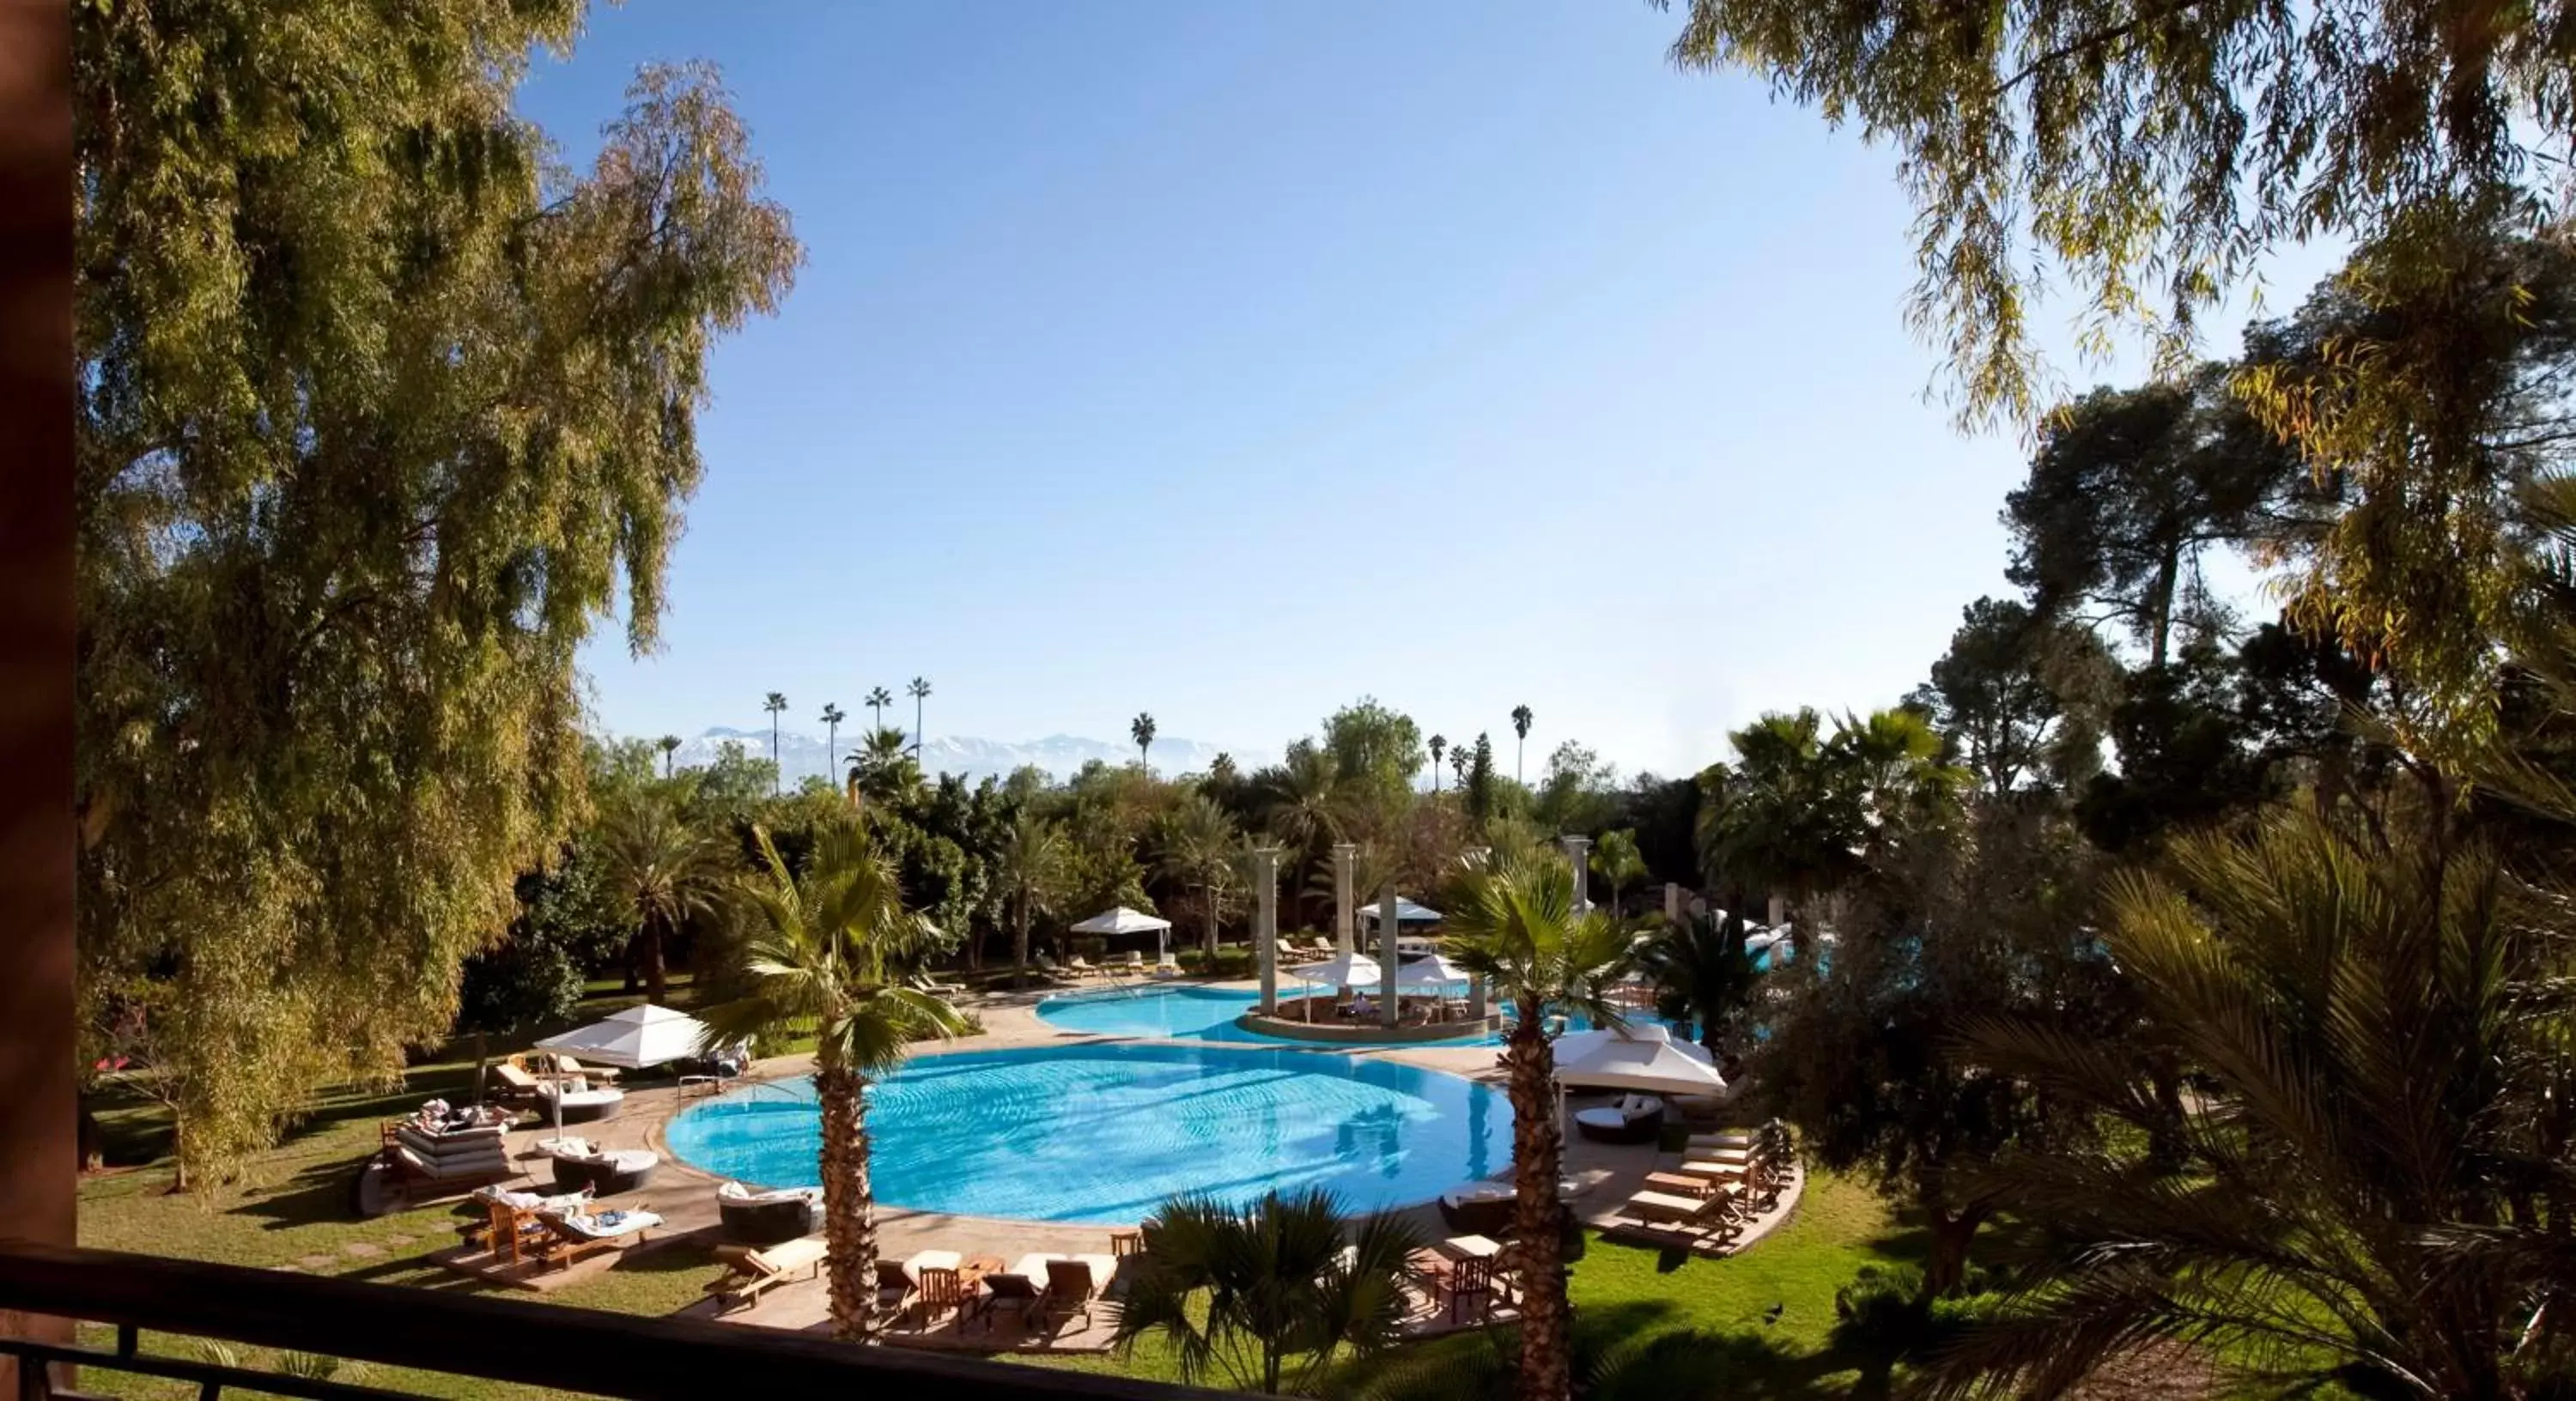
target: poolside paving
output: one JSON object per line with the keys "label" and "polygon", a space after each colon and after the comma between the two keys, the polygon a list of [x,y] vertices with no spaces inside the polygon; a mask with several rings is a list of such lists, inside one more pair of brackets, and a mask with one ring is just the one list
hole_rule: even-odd
{"label": "poolside paving", "polygon": [[[683,1240],[717,1241],[716,1178],[675,1159],[668,1149],[663,1129],[687,1104],[674,1087],[631,1089],[617,1120],[568,1126],[565,1131],[611,1149],[651,1148],[663,1162],[644,1189],[616,1198],[615,1205],[651,1209],[665,1220],[646,1250]],[[911,1210],[880,1203],[877,1214],[880,1254],[897,1260],[930,1248],[1015,1259],[1027,1253],[1109,1254],[1114,1227],[990,1218]],[[1584,1185],[1574,1209],[1587,1224],[1603,1225],[1667,1158],[1651,1145],[1608,1145],[1570,1136],[1565,1145],[1565,1173]],[[1114,1321],[1114,1304],[1097,1311],[1090,1324],[1042,1338],[1028,1336],[1006,1319],[995,1332],[962,1329],[951,1319],[934,1328],[897,1331],[887,1340],[909,1346],[1084,1352],[1105,1350]],[[985,1028],[940,1050],[974,1050],[1140,1039],[1065,1032],[1039,1019],[1034,1010],[1047,991],[994,995],[967,1002]],[[818,1279],[778,1286],[754,1306],[717,1314],[710,1299],[682,1312],[747,1325],[796,1330],[827,1328],[827,1291]],[[1501,1087],[1504,1078],[1493,1045],[1318,1046],[1315,1053],[1392,1059]],[[543,1191],[553,1190],[537,1141],[554,1136],[551,1125],[540,1124],[509,1135],[510,1153],[531,1175],[508,1185]],[[1728,1254],[1747,1248],[1789,1218],[1798,1200],[1798,1184],[1736,1238]],[[810,1055],[764,1059],[750,1076],[763,1081],[811,1073]],[[1435,1239],[1451,1233],[1428,1202],[1405,1213],[1422,1232]],[[1445,1321],[1425,1316],[1416,1320],[1421,1331],[1445,1331]],[[575,1265],[576,1277],[590,1273],[581,1266],[615,1259],[613,1251]],[[1248,988],[1240,982],[1200,985]]]}

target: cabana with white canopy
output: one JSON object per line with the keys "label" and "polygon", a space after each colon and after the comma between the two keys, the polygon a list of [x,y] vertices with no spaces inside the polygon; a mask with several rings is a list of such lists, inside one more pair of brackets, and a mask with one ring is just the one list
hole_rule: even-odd
{"label": "cabana with white canopy", "polygon": [[1167,920],[1119,906],[1075,924],[1070,928],[1076,933],[1112,936],[1140,934],[1150,932],[1156,933],[1158,961],[1167,953],[1165,946],[1171,923]]}
{"label": "cabana with white canopy", "polygon": [[[718,1048],[706,1043],[709,1030],[701,1021],[684,1013],[648,1003],[622,1011],[603,1020],[537,1041],[535,1047],[622,1069],[642,1069],[712,1052]],[[545,1096],[552,1109],[555,1137],[561,1139],[563,1109],[561,1081],[556,1091]]]}
{"label": "cabana with white canopy", "polygon": [[1404,989],[1437,988],[1468,983],[1472,975],[1437,952],[1399,967],[1396,979],[1397,986]]}
{"label": "cabana with white canopy", "polygon": [[1664,1025],[1643,1022],[1618,1029],[1574,1033],[1559,1038],[1552,1047],[1560,1093],[1560,1112],[1565,1091],[1574,1088],[1620,1089],[1660,1095],[1724,1096],[1728,1083],[1715,1067],[1709,1052],[1694,1043],[1673,1040]]}
{"label": "cabana with white canopy", "polygon": [[[1379,961],[1362,954],[1350,953],[1338,955],[1329,961],[1297,967],[1289,971],[1303,984],[1320,985],[1337,989],[1346,986],[1361,988],[1378,984],[1382,976]],[[1310,992],[1304,1000],[1306,1020],[1312,1021],[1313,996]]]}
{"label": "cabana with white canopy", "polygon": [[[1440,923],[1445,917],[1440,912],[1399,894],[1396,901],[1398,926]],[[1373,901],[1357,909],[1356,914],[1374,925],[1378,916],[1379,902]]]}

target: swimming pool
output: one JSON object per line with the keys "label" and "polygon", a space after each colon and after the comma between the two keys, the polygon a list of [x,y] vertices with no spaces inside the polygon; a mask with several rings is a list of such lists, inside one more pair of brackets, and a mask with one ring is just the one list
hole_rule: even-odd
{"label": "swimming pool", "polygon": [[[1312,1045],[1238,1028],[1234,1020],[1259,1004],[1257,991],[1199,986],[1163,985],[1087,991],[1046,999],[1035,1007],[1037,1017],[1060,1030],[1098,1035],[1270,1045]],[[1449,1041],[1417,1044],[1455,1045],[1500,1044],[1500,1033],[1475,1032]],[[1660,1018],[1642,1011],[1631,1014],[1631,1022],[1662,1022]],[[1587,1019],[1574,1017],[1567,1030],[1591,1030]]]}
{"label": "swimming pool", "polygon": [[[1136,1222],[1170,1196],[1197,1191],[1240,1206],[1272,1190],[1326,1187],[1359,1211],[1412,1204],[1509,1166],[1512,1118],[1507,1099],[1489,1086],[1399,1063],[1272,1047],[1104,1043],[917,1057],[869,1091],[873,1189],[880,1202],[926,1211],[1082,1223]],[[675,1156],[708,1172],[776,1188],[819,1184],[819,1115],[809,1077],[737,1090],[689,1109],[670,1122],[664,1138]]]}

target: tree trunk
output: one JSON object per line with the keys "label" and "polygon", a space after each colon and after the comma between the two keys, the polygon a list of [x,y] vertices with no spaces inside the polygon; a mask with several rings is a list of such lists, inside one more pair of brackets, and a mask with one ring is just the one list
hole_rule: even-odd
{"label": "tree trunk", "polygon": [[1030,963],[1031,954],[1030,937],[1030,903],[1028,895],[1024,892],[1020,899],[1014,935],[1014,964],[1016,969],[1024,973]]}
{"label": "tree trunk", "polygon": [[2160,563],[2152,604],[2154,611],[2151,621],[2151,667],[2161,669],[2167,661],[2171,626],[2173,599],[2178,580],[2179,550],[2169,550]]}
{"label": "tree trunk", "polygon": [[1515,1395],[1518,1401],[1567,1401],[1571,1394],[1569,1322],[1562,1258],[1562,1205],[1558,1197],[1562,1144],[1552,1054],[1545,1032],[1545,1009],[1536,998],[1518,998],[1518,1021],[1506,1043],[1507,1086],[1514,1114],[1515,1239],[1520,1253],[1523,1281],[1520,1365]]}
{"label": "tree trunk", "polygon": [[1215,971],[1214,963],[1218,950],[1220,933],[1216,892],[1214,886],[1203,887],[1204,915],[1204,931],[1203,950],[1209,964],[1204,971],[1212,975]]}
{"label": "tree trunk", "polygon": [[667,1006],[667,972],[665,964],[664,940],[659,921],[648,918],[644,923],[641,935],[644,977],[648,991],[648,1000],[654,1004]]}
{"label": "tree trunk", "polygon": [[[877,1259],[862,1078],[836,1063],[817,1066],[816,1087],[821,1117],[821,1155],[830,1315],[834,1336],[845,1341],[866,1341],[872,1332]],[[823,1045],[830,1045],[834,1027],[825,1025]]]}
{"label": "tree trunk", "polygon": [[1930,1226],[1930,1247],[1925,1272],[1925,1300],[1943,1297],[1957,1292],[1963,1281],[1971,1242],[1990,1210],[1984,1206],[1971,1206],[1952,1214],[1936,1202],[1926,1201],[1925,1206]]}

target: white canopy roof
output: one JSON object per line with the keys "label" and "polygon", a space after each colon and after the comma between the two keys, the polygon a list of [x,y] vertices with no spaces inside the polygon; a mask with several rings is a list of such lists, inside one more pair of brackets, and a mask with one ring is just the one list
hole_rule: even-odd
{"label": "white canopy roof", "polygon": [[1169,921],[1119,906],[1071,926],[1074,933],[1114,935],[1167,931],[1172,927]]}
{"label": "white canopy roof", "polygon": [[1748,933],[1745,942],[1747,954],[1756,954],[1780,944],[1790,938],[1791,930],[1789,926],[1784,925],[1771,929]]}
{"label": "white canopy roof", "polygon": [[614,1014],[602,1021],[538,1041],[537,1047],[564,1052],[578,1059],[626,1069],[639,1069],[699,1054],[708,1028],[693,1016],[648,1003]]}
{"label": "white canopy roof", "polygon": [[1560,1038],[1553,1046],[1557,1078],[1561,1086],[1611,1088],[1674,1094],[1720,1094],[1727,1083],[1714,1067],[1708,1051],[1692,1043],[1672,1041],[1668,1029],[1659,1024],[1641,1023],[1620,1029],[1577,1033]]}
{"label": "white canopy roof", "polygon": [[[1397,898],[1397,921],[1399,926],[1409,923],[1439,923],[1444,917],[1440,912],[1399,894]],[[1356,915],[1373,922],[1377,917],[1380,902],[1373,901],[1358,908]]]}
{"label": "white canopy roof", "polygon": [[1335,986],[1376,986],[1382,983],[1382,971],[1378,962],[1369,956],[1354,953],[1338,956],[1325,962],[1298,967],[1292,970],[1292,975],[1302,982]]}
{"label": "white canopy roof", "polygon": [[1417,987],[1463,983],[1469,980],[1470,974],[1440,955],[1434,954],[1402,966],[1398,969],[1396,981],[1399,987]]}

